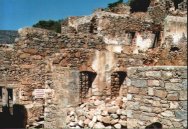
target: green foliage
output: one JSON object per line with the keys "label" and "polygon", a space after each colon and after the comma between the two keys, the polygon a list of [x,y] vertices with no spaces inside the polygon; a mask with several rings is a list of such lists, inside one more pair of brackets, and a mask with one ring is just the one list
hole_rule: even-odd
{"label": "green foliage", "polygon": [[37,23],[32,26],[35,27],[45,29],[51,30],[56,32],[59,33],[61,32],[61,24],[62,20],[58,20],[58,21],[51,20],[45,21],[46,20],[42,20]]}
{"label": "green foliage", "polygon": [[131,7],[131,12],[146,12],[148,7],[149,7],[151,0],[129,0],[127,1],[129,2],[125,3]]}
{"label": "green foliage", "polygon": [[116,6],[121,3],[123,3],[123,0],[119,0],[113,3],[109,3],[108,5],[108,8],[112,8]]}

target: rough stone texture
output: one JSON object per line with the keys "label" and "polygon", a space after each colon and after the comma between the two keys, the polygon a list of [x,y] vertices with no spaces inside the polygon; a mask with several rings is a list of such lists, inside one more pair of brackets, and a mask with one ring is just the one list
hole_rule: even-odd
{"label": "rough stone texture", "polygon": [[[133,115],[127,115],[127,127],[130,128],[136,128],[134,127],[144,128],[144,126],[145,125],[149,125],[149,123],[158,122],[162,123],[164,128],[173,128],[186,127],[183,121],[187,121],[187,110],[185,109],[186,105],[187,97],[187,91],[184,90],[182,86],[184,77],[182,76],[176,76],[177,74],[182,75],[186,70],[187,72],[187,67],[180,67],[160,66],[157,66],[153,67],[138,67],[128,68],[127,70],[129,79],[134,82],[135,80],[136,79],[145,78],[145,80],[148,80],[148,84],[145,86],[148,87],[148,94],[147,94],[136,96],[132,89],[134,88],[132,86],[128,86],[128,95],[132,95],[134,97],[130,100],[127,101],[131,103],[132,104],[127,104],[127,110],[131,111]],[[170,75],[170,79],[163,78],[159,78],[157,74],[162,72],[167,73]],[[139,110],[141,112],[137,112],[137,107],[131,106],[138,103],[139,103],[141,104]],[[145,74],[146,72],[145,76],[146,77],[140,76],[139,72],[143,72],[144,70]],[[178,84],[176,81],[173,83],[169,81],[171,80],[169,79],[178,80]],[[163,82],[164,85],[158,84],[158,82]],[[157,85],[153,85],[153,82],[157,82]],[[185,106],[179,106],[183,104],[184,102]],[[136,119],[136,121],[131,121],[132,119]],[[178,120],[178,125],[175,120]],[[144,125],[140,123],[145,123]],[[152,77],[152,81],[151,83],[151,79]],[[140,85],[142,85],[141,82]]]}

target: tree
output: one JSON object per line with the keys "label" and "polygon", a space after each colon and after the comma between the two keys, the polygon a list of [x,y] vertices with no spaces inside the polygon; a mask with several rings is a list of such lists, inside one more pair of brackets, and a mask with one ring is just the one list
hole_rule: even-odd
{"label": "tree", "polygon": [[32,26],[34,27],[38,27],[39,28],[51,30],[56,32],[59,33],[61,32],[61,24],[62,20],[58,20],[58,21],[51,20],[45,21],[46,20],[42,20],[37,23]]}
{"label": "tree", "polygon": [[149,7],[151,1],[149,0],[128,0],[127,4],[131,7],[131,12],[146,12],[148,7]]}
{"label": "tree", "polygon": [[112,8],[116,6],[121,3],[123,3],[123,0],[118,0],[117,2],[111,3],[108,4],[108,8]]}

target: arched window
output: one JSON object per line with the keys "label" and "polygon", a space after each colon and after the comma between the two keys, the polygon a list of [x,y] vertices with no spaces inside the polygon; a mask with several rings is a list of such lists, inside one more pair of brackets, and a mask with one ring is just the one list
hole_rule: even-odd
{"label": "arched window", "polygon": [[89,95],[89,91],[92,86],[92,84],[97,74],[95,72],[87,71],[81,71],[80,74],[80,95],[81,101],[84,101],[86,98],[87,100],[87,98],[90,94]]}
{"label": "arched window", "polygon": [[111,97],[115,97],[119,96],[119,92],[122,84],[123,84],[124,81],[126,76],[127,76],[126,72],[122,71],[116,71],[118,72],[113,72],[111,76]]}

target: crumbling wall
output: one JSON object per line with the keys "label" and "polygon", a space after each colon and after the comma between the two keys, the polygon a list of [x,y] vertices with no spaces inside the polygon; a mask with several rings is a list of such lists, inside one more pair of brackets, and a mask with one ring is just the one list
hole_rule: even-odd
{"label": "crumbling wall", "polygon": [[[42,127],[44,120],[44,107],[45,103],[44,101],[44,97],[40,98],[35,98],[34,90],[39,89],[45,89],[47,81],[48,75],[46,68],[49,64],[48,60],[49,58],[54,59],[50,63],[54,65],[54,66],[58,65],[61,67],[65,67],[81,69],[84,65],[88,67],[91,65],[91,60],[93,59],[93,55],[94,51],[92,49],[100,50],[104,49],[104,44],[101,38],[97,36],[88,34],[81,35],[77,34],[57,34],[57,33],[41,29],[33,28],[26,28],[19,31],[20,37],[16,44],[14,48],[15,52],[12,61],[16,67],[16,72],[19,72],[18,76],[19,84],[18,82],[19,88],[19,104],[22,104],[26,106],[28,113],[28,125],[34,127]],[[58,90],[54,88],[56,94]],[[48,89],[43,91],[48,93]]]}
{"label": "crumbling wall", "polygon": [[182,41],[180,40],[186,40],[187,38],[187,17],[170,16],[169,16],[168,15],[165,19],[164,28],[164,38],[170,36],[171,36],[173,40],[172,43],[173,44],[178,44],[178,43]]}
{"label": "crumbling wall", "polygon": [[79,74],[80,74],[78,70],[76,70],[55,65],[51,65],[53,66],[51,68],[47,68],[48,73],[48,77],[46,80],[46,85],[45,89],[47,90],[45,101],[44,120],[45,120],[44,125],[45,128],[62,128],[66,126],[66,121],[65,123],[67,116],[67,108],[74,107],[78,106],[80,102],[79,93],[80,86],[79,88]]}
{"label": "crumbling wall", "polygon": [[[18,84],[19,78],[18,79],[19,71],[18,73],[17,68],[12,62],[13,57],[14,53],[12,46],[13,45],[0,45],[0,90],[1,93],[0,98],[0,112],[2,112],[2,107],[10,107],[12,109],[13,105],[19,102],[19,97],[18,99],[19,91],[18,93],[19,88],[17,84]],[[8,93],[8,89],[10,89],[12,93],[13,94]],[[11,113],[12,113],[12,110],[11,111],[10,109]]]}
{"label": "crumbling wall", "polygon": [[133,67],[127,69],[128,79],[130,83],[128,83],[128,92],[127,96],[128,100],[127,105],[127,122],[128,128],[137,128],[135,127],[143,128],[148,125],[154,122],[160,122],[163,126],[163,128],[186,128],[187,126],[187,87],[187,67],[185,66],[180,67],[168,66],[157,66],[155,67]]}

